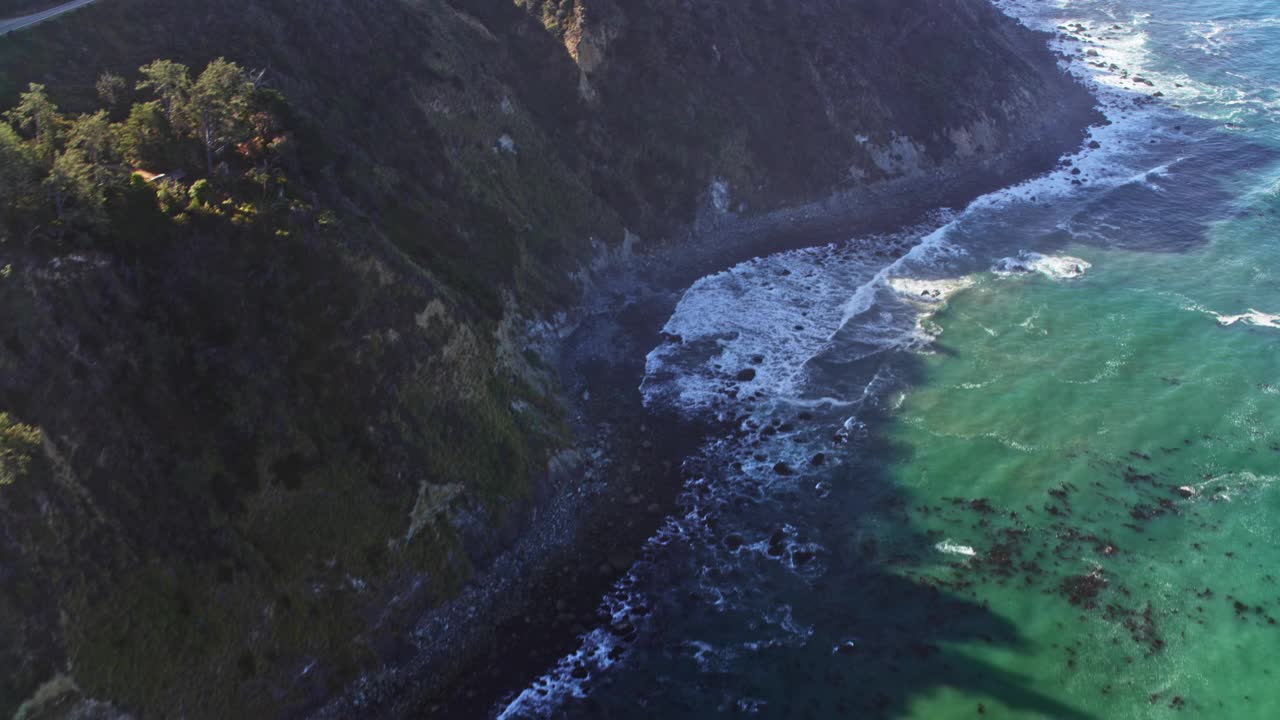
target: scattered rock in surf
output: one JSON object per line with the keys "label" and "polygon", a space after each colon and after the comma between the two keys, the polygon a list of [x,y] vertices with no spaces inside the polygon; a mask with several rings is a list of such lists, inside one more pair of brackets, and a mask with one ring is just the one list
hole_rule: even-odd
{"label": "scattered rock in surf", "polygon": [[1188,499],[1193,497],[1197,494],[1193,486],[1180,486],[1175,489],[1176,493],[1185,499]]}
{"label": "scattered rock in surf", "polygon": [[770,539],[767,554],[772,557],[780,557],[784,551],[785,534],[780,530],[774,532]]}
{"label": "scattered rock in surf", "polygon": [[614,635],[629,641],[634,638],[637,633],[635,626],[629,621],[624,619],[616,622],[610,626],[610,630]]}
{"label": "scattered rock in surf", "polygon": [[735,551],[744,545],[744,540],[742,536],[735,534],[729,534],[723,539],[723,543],[726,548],[731,551]]}
{"label": "scattered rock in surf", "polygon": [[820,466],[824,465],[826,461],[826,457],[825,453],[817,453],[812,457],[810,461],[811,465],[815,466]]}
{"label": "scattered rock in surf", "polygon": [[755,355],[750,359],[750,363],[758,365],[764,363],[764,357],[761,355]]}
{"label": "scattered rock in surf", "polygon": [[785,462],[780,461],[774,465],[773,469],[776,474],[783,476],[794,475],[794,470]]}
{"label": "scattered rock in surf", "polygon": [[854,641],[848,640],[834,647],[831,654],[849,655],[854,654],[857,650],[857,646]]}
{"label": "scattered rock in surf", "polygon": [[1101,144],[1098,141],[1094,140],[1088,144],[1088,148],[1096,150],[1101,148]]}
{"label": "scattered rock in surf", "polygon": [[756,370],[751,368],[741,370],[737,375],[735,379],[740,382],[748,382],[754,380],[757,374]]}

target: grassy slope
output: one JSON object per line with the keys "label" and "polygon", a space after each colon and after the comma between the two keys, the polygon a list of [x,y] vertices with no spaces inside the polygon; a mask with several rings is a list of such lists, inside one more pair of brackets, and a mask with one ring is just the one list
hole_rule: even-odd
{"label": "grassy slope", "polygon": [[[521,259],[526,244],[589,234],[569,225],[588,212],[564,212],[556,203],[586,203],[551,159],[538,162],[533,139],[520,144],[527,168],[491,150],[499,128],[463,105],[473,101],[458,82],[486,82],[477,48],[451,39],[473,31],[435,27],[387,2],[391,16],[366,23],[364,9],[338,3],[302,29],[286,18],[309,16],[298,7],[268,15],[226,6],[204,17],[159,8],[160,3],[118,0],[0,45],[5,98],[30,79],[46,81],[65,110],[88,109],[95,74],[107,68],[124,74],[150,57],[175,56],[197,65],[217,53],[273,70],[269,78],[293,98],[310,188],[341,213],[339,227],[327,236],[275,239],[224,226],[146,228],[145,251],[120,260],[109,253],[65,272],[51,272],[44,251],[2,250],[14,270],[0,285],[8,320],[1,405],[43,428],[65,465],[65,487],[36,472],[4,490],[0,510],[13,527],[48,522],[47,532],[13,538],[5,547],[4,564],[25,567],[32,582],[0,600],[0,618],[28,631],[7,635],[1,705],[12,708],[68,658],[83,689],[129,707],[225,716],[266,713],[327,691],[388,651],[402,619],[394,613],[372,633],[371,614],[420,576],[428,582],[402,615],[450,596],[488,547],[467,548],[448,517],[458,514],[494,528],[529,495],[529,481],[561,432],[543,391],[497,367],[494,331],[502,316],[499,289],[508,287],[532,304],[554,301],[564,289]],[[67,621],[63,637],[47,637],[45,625],[25,619],[36,598],[53,596]],[[418,102],[450,102],[446,138],[421,123]],[[282,671],[295,674],[315,659],[317,670],[276,698]],[[409,48],[409,58],[390,50],[371,66],[366,49]],[[511,410],[516,398],[552,413]],[[450,68],[466,68],[480,79],[458,80]],[[50,501],[52,520],[31,514]],[[452,15],[433,11],[432,20],[452,24]],[[335,39],[321,52],[316,37]],[[517,117],[505,132],[521,133]]]}

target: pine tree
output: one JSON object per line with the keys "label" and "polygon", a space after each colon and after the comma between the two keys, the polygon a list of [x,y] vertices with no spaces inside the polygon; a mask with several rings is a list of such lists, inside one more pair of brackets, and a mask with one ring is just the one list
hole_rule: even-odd
{"label": "pine tree", "polygon": [[3,226],[9,225],[18,213],[30,207],[34,200],[37,177],[37,160],[34,156],[33,150],[8,124],[0,123],[0,235],[3,235]]}
{"label": "pine tree", "polygon": [[212,176],[214,165],[214,157],[244,133],[253,87],[241,67],[223,58],[218,58],[210,62],[192,87],[187,111],[189,124],[193,127],[198,141],[204,146],[207,171]]}
{"label": "pine tree", "polygon": [[159,101],[148,101],[132,105],[127,119],[114,127],[116,147],[125,160],[134,166],[148,166],[163,159],[171,138],[170,128]]}
{"label": "pine tree", "polygon": [[150,90],[160,99],[167,119],[173,127],[177,127],[179,118],[187,102],[192,87],[188,66],[169,60],[156,60],[139,69],[144,79],[137,84],[137,90]]}
{"label": "pine tree", "polygon": [[61,121],[57,106],[49,99],[44,85],[31,83],[27,92],[21,94],[19,104],[14,108],[6,113],[6,117],[20,129],[33,132],[39,156],[46,163],[51,163],[56,152],[58,137]]}
{"label": "pine tree", "polygon": [[127,83],[123,77],[109,72],[103,72],[95,84],[95,88],[100,99],[109,106],[115,106],[120,104],[126,99]]}
{"label": "pine tree", "polygon": [[58,155],[42,184],[48,199],[52,204],[56,218],[60,224],[59,232],[64,232],[69,225],[95,226],[105,222],[105,188],[96,181],[94,170],[83,150],[72,147]]}

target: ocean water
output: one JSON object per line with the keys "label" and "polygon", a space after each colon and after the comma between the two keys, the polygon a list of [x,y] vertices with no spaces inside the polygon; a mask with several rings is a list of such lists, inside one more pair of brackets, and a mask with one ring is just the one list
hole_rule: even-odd
{"label": "ocean water", "polygon": [[581,647],[495,711],[501,717],[1050,718],[1280,718],[1280,0],[1009,0],[1001,6],[1030,26],[1054,30],[1073,71],[1096,86],[1111,124],[1093,131],[1092,143],[1052,173],[895,234],[761,258],[701,280],[686,292],[666,330],[683,339],[653,349],[643,389],[647,402],[721,420],[729,430],[685,463],[690,478],[679,509],[601,606],[599,624],[581,637]]}

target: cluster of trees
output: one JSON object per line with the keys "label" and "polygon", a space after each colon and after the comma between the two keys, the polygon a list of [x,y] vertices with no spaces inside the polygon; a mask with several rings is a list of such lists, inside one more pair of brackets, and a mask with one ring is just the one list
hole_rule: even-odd
{"label": "cluster of trees", "polygon": [[[60,239],[75,233],[93,233],[110,221],[111,207],[131,192],[142,192],[150,176],[163,173],[170,178],[150,191],[158,191],[165,209],[181,212],[190,207],[208,207],[220,197],[263,203],[282,197],[292,148],[291,135],[283,129],[278,109],[284,105],[278,95],[260,86],[260,78],[219,57],[194,78],[187,65],[162,59],[139,68],[140,78],[132,85],[119,75],[103,74],[97,84],[98,95],[108,107],[72,116],[61,113],[42,85],[32,83],[0,125],[0,233],[32,237],[44,235]],[[173,197],[184,193],[191,202],[174,208]]]}

